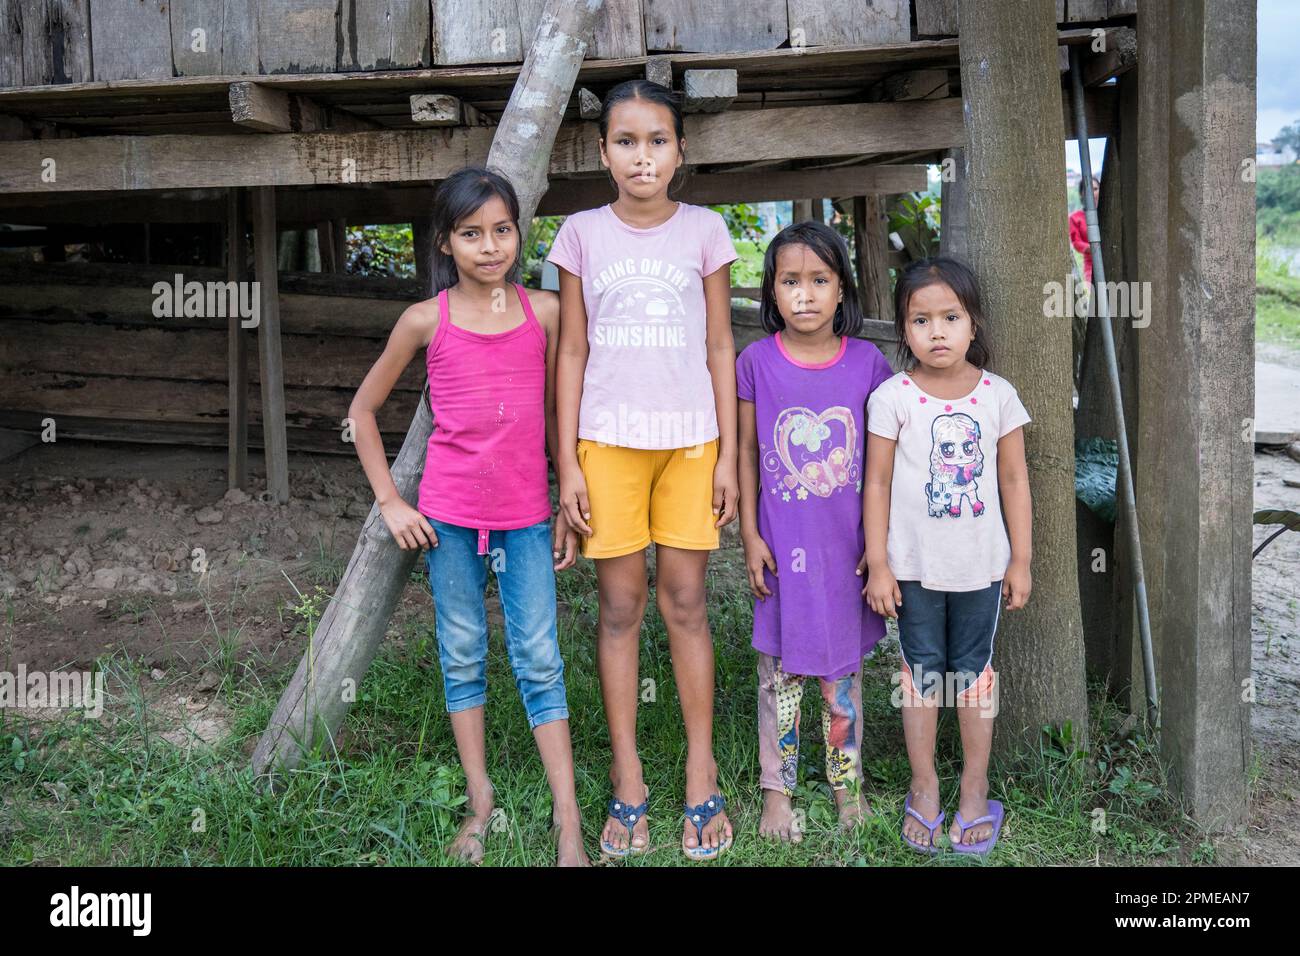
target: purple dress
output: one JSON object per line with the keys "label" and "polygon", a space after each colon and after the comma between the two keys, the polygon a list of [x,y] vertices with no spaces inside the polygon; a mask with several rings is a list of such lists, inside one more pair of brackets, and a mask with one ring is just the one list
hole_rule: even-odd
{"label": "purple dress", "polygon": [[894,374],[880,351],[868,341],[843,337],[838,356],[823,364],[803,364],[789,355],[777,334],[749,345],[737,359],[737,397],[755,404],[759,463],[758,529],[776,561],[779,576],[763,571],[772,596],[754,602],[753,647],[780,660],[786,673],[833,680],[855,671],[885,632],[884,619],[870,609],[861,593],[865,579],[854,573],[864,550],[862,502],[867,399],[874,389]]}

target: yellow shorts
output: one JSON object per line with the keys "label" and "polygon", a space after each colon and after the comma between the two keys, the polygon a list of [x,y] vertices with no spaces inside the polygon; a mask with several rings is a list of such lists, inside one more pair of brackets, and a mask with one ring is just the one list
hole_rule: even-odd
{"label": "yellow shorts", "polygon": [[714,526],[718,516],[712,513],[713,477],[718,455],[718,439],[688,448],[655,450],[606,445],[580,438],[576,452],[587,486],[593,535],[582,538],[582,556],[595,559],[618,557],[644,549],[651,543],[692,550],[711,550],[719,548],[719,530]]}

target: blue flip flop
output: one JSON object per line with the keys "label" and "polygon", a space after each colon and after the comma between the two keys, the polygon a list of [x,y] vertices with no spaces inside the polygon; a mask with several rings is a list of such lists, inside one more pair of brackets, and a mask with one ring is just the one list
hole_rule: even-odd
{"label": "blue flip flop", "polygon": [[628,832],[628,846],[620,848],[614,846],[605,840],[601,841],[600,847],[602,855],[607,858],[620,859],[645,853],[649,850],[648,841],[646,846],[636,846],[632,843],[634,826],[647,812],[649,794],[647,789],[646,798],[641,804],[633,806],[614,797],[609,800],[607,806],[608,814],[625,826]]}
{"label": "blue flip flop", "polygon": [[711,860],[717,858],[730,847],[732,840],[724,838],[717,847],[707,847],[703,845],[702,831],[712,819],[726,808],[726,800],[719,794],[713,794],[705,801],[696,807],[684,802],[684,816],[697,830],[697,846],[693,848],[683,847],[684,854],[691,860]]}

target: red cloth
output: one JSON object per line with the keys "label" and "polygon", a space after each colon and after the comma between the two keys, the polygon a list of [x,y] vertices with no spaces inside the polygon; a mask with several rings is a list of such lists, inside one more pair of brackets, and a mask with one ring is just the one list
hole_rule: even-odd
{"label": "red cloth", "polygon": [[1069,230],[1071,243],[1074,249],[1082,253],[1083,258],[1085,281],[1092,282],[1092,276],[1091,250],[1087,232],[1086,213],[1082,208],[1072,213],[1069,218]]}

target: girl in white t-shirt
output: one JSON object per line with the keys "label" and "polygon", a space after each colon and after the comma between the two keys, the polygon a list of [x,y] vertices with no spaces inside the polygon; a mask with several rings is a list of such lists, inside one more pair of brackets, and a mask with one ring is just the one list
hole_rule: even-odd
{"label": "girl in white t-shirt", "polygon": [[1002,804],[988,798],[987,768],[997,704],[997,683],[991,660],[1002,595],[1009,611],[1025,606],[1031,587],[1031,509],[1022,426],[1031,420],[1011,383],[989,371],[990,355],[976,280],[969,267],[953,259],[940,257],[911,263],[900,275],[894,292],[901,372],[877,387],[868,402],[865,520],[867,582],[863,592],[875,612],[897,619],[904,667],[896,697],[901,704],[912,777],[903,817],[903,841],[921,853],[937,853],[936,833],[943,823],[934,753],[939,705],[957,707],[964,757],[958,812],[949,834],[954,852],[986,854],[997,840],[1003,817]]}

